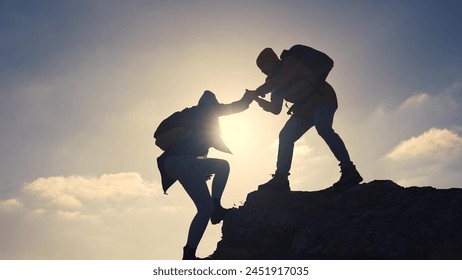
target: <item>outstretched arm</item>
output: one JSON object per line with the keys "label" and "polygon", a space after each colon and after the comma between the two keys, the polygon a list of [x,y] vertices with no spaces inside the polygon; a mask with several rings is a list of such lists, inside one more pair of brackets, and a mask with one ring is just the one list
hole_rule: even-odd
{"label": "outstretched arm", "polygon": [[254,99],[251,93],[246,92],[240,100],[227,104],[219,104],[219,106],[217,112],[219,116],[221,116],[233,114],[241,112],[249,108],[250,103],[252,103],[253,99]]}
{"label": "outstretched arm", "polygon": [[259,97],[255,97],[255,100],[264,111],[270,112],[276,115],[277,115],[281,112],[283,103],[283,99],[282,97],[278,95],[273,93],[272,95],[271,93],[271,97],[270,101],[268,101]]}

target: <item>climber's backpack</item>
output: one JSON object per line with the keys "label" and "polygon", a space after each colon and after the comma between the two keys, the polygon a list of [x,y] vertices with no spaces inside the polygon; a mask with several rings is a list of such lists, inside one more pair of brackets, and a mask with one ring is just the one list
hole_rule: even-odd
{"label": "climber's backpack", "polygon": [[284,50],[281,54],[280,58],[283,60],[288,56],[292,56],[302,63],[308,68],[321,80],[318,81],[325,81],[330,71],[333,67],[334,63],[332,59],[326,54],[313,48],[303,45],[298,44],[293,46],[288,50]]}
{"label": "climber's backpack", "polygon": [[175,112],[171,115],[162,121],[154,132],[155,144],[163,150],[165,150],[184,139],[191,134],[188,124],[192,116],[193,108],[185,108],[184,110]]}

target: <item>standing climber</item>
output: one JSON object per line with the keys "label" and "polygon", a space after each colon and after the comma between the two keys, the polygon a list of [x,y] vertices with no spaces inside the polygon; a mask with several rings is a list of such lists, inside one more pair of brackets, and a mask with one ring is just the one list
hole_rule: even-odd
{"label": "standing climber", "polygon": [[[293,156],[294,144],[304,133],[314,126],[319,134],[324,140],[338,161],[341,171],[341,176],[339,181],[333,184],[334,188],[360,183],[363,179],[352,162],[344,143],[338,134],[332,128],[334,114],[338,105],[335,91],[326,79],[333,66],[333,60],[325,54],[310,47],[302,45],[295,45],[288,50],[284,50],[279,58],[271,48],[266,48],[258,55],[256,63],[259,68],[267,77],[265,83],[252,91],[246,91],[253,94],[254,98],[262,109],[277,115],[281,112],[284,100],[293,104],[288,113],[290,117],[280,132],[276,171],[271,180],[264,184],[259,186],[259,189],[269,189],[290,190],[288,178]],[[267,93],[271,93],[270,101],[262,99]]]}

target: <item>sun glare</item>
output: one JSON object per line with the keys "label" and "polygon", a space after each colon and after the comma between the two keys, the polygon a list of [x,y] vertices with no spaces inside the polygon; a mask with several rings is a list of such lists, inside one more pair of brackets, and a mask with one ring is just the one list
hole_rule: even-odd
{"label": "sun glare", "polygon": [[222,137],[226,143],[232,151],[244,149],[249,146],[253,146],[256,136],[253,126],[243,115],[241,116],[225,117],[220,119],[220,123],[222,135]]}

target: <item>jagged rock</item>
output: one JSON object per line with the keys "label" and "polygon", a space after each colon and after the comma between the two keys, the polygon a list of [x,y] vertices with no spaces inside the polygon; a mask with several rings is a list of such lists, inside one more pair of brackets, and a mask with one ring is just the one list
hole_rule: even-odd
{"label": "jagged rock", "polygon": [[289,192],[257,191],[248,194],[245,204],[231,212],[222,223],[222,238],[212,256],[215,259],[462,259],[462,189],[437,189],[430,187],[414,187],[404,188],[389,180],[378,180],[334,191],[330,188],[321,191],[309,192]]}

